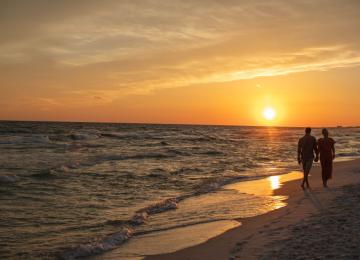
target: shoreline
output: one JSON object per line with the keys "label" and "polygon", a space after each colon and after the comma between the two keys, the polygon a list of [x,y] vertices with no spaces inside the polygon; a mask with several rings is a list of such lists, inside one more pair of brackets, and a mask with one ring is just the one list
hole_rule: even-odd
{"label": "shoreline", "polygon": [[239,259],[243,257],[247,259],[258,259],[260,256],[268,254],[272,249],[265,246],[286,236],[291,226],[297,224],[303,220],[320,212],[326,211],[331,201],[342,193],[342,188],[346,185],[360,183],[360,174],[355,174],[360,172],[360,159],[348,161],[334,162],[334,177],[329,183],[330,189],[324,189],[322,185],[320,168],[318,165],[312,168],[310,180],[311,190],[307,190],[303,191],[300,187],[300,180],[291,180],[286,182],[280,187],[272,192],[274,196],[284,196],[289,197],[284,201],[288,204],[286,206],[255,217],[244,218],[235,220],[241,222],[241,226],[231,229],[200,244],[182,249],[171,253],[155,255],[148,255],[143,259],[150,260],[181,259]]}
{"label": "shoreline", "polygon": [[[297,171],[293,171],[274,176],[266,176],[243,181],[232,182],[222,185],[221,188],[210,192],[189,197],[180,202],[179,208],[174,211],[167,211],[160,214],[167,214],[183,215],[184,210],[192,208],[195,205],[199,205],[203,208],[210,205],[224,206],[232,212],[226,213],[227,217],[215,220],[200,221],[195,223],[181,225],[167,229],[141,233],[130,237],[128,241],[119,247],[101,254],[91,256],[90,259],[143,259],[149,255],[158,255],[174,252],[201,244],[234,228],[242,225],[242,219],[261,215],[286,205],[284,196],[273,196],[274,189],[279,188],[284,182],[301,178],[301,173]],[[240,205],[234,204],[234,199],[240,201]],[[250,200],[247,203],[241,202],[246,198]],[[224,209],[215,208],[215,211],[219,212]],[[190,239],[188,234],[192,234]],[[157,214],[153,215],[156,219]],[[244,217],[237,217],[240,215]]]}

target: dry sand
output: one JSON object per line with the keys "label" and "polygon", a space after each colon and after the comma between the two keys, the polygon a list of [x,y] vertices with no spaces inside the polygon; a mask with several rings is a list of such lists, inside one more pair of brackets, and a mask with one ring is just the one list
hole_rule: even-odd
{"label": "dry sand", "polygon": [[150,260],[165,259],[183,260],[190,259],[324,259],[360,259],[359,252],[360,210],[360,160],[335,163],[334,178],[329,183],[329,188],[322,188],[320,168],[316,167],[312,170],[310,180],[311,189],[303,191],[300,187],[300,180],[286,182],[282,187],[274,191],[274,195],[288,196],[287,206],[260,216],[244,219],[240,219],[242,226],[230,230],[197,246],[186,248],[173,253],[145,257]]}

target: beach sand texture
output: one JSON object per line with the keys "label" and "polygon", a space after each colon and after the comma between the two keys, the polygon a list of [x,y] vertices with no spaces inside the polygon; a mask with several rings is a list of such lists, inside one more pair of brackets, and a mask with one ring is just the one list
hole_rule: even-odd
{"label": "beach sand texture", "polygon": [[274,195],[288,196],[287,206],[260,216],[240,220],[242,225],[199,245],[168,254],[156,255],[145,257],[150,260],[177,259],[299,259],[360,259],[359,250],[360,246],[359,235],[359,212],[360,193],[359,189],[360,181],[360,160],[335,163],[334,178],[330,181],[328,189],[322,188],[320,167],[313,168],[310,179],[311,189],[303,191],[300,187],[300,180],[287,181],[282,187],[274,191]]}

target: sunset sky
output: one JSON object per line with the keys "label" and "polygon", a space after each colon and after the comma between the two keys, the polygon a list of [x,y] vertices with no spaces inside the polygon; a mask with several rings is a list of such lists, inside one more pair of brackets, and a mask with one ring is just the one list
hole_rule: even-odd
{"label": "sunset sky", "polygon": [[[143,1],[77,0],[50,1],[40,0],[1,0],[0,8],[0,120],[42,120],[205,124],[309,126],[360,125],[360,0],[262,0],[252,1],[230,0],[215,1],[205,0],[192,1],[162,0]],[[262,116],[265,107],[272,107],[276,112],[276,117],[270,121]]]}

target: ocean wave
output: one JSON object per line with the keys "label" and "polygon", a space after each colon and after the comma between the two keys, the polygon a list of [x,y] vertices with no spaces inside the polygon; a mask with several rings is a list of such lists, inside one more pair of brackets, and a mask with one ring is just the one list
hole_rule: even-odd
{"label": "ocean wave", "polygon": [[203,193],[207,193],[218,189],[222,186],[241,179],[241,177],[236,178],[223,180],[219,178],[217,179],[206,180],[202,185],[201,189],[194,193],[166,199],[137,210],[131,218],[127,220],[109,220],[104,223],[104,225],[120,226],[122,231],[116,233],[106,237],[106,238],[83,244],[64,251],[60,256],[61,259],[74,259],[91,256],[97,254],[103,253],[121,245],[132,237],[132,235],[137,235],[143,232],[136,233],[135,228],[146,223],[150,216],[156,214],[160,214],[170,210],[177,210],[180,202],[190,197],[199,195]]}
{"label": "ocean wave", "polygon": [[139,139],[142,137],[137,134],[132,134],[110,133],[100,133],[100,135],[101,137],[117,139],[134,140]]}
{"label": "ocean wave", "polygon": [[162,168],[155,168],[150,170],[152,171],[150,172],[157,173],[162,173],[163,174],[168,172],[164,169]]}
{"label": "ocean wave", "polygon": [[129,228],[133,231],[135,227],[144,224],[148,219],[151,215],[163,213],[170,210],[174,210],[178,209],[180,202],[191,197],[200,195],[201,194],[211,192],[216,190],[227,184],[229,184],[239,180],[246,177],[242,176],[241,177],[237,176],[239,177],[229,178],[224,180],[219,178],[215,179],[209,179],[203,182],[201,186],[196,192],[172,198],[169,198],[159,202],[150,205],[140,209],[136,211],[134,215],[128,220],[109,220],[104,223],[105,225],[120,226],[127,228]]}
{"label": "ocean wave", "polygon": [[170,149],[167,149],[167,153],[171,154],[172,155],[178,155],[184,156],[188,156],[192,155],[188,153],[183,151],[172,148],[168,148]]}
{"label": "ocean wave", "polygon": [[100,137],[100,135],[95,133],[71,133],[69,134],[63,134],[51,135],[49,136],[49,140],[53,142],[60,142],[79,141],[83,141],[99,139]]}
{"label": "ocean wave", "polygon": [[26,140],[30,143],[49,143],[50,141],[49,137],[46,135],[41,135],[39,136],[32,136]]}
{"label": "ocean wave", "polygon": [[224,153],[220,151],[216,150],[209,150],[205,151],[201,151],[200,154],[207,155],[215,156],[220,155],[224,155]]}
{"label": "ocean wave", "polygon": [[165,199],[165,200],[148,206],[140,209],[136,211],[134,215],[128,220],[111,220],[106,222],[105,224],[116,225],[121,225],[133,227],[140,225],[145,223],[149,216],[154,214],[158,214],[169,210],[173,210],[178,208],[178,202],[186,198],[184,197],[186,196],[180,196],[182,197]]}
{"label": "ocean wave", "polygon": [[192,137],[185,137],[181,139],[185,141],[196,142],[209,142],[213,141],[218,140],[217,138],[208,136],[203,136],[201,137],[196,136]]}
{"label": "ocean wave", "polygon": [[87,140],[98,139],[99,137],[99,135],[95,134],[83,134],[78,133],[74,134],[71,134],[69,137],[73,140]]}
{"label": "ocean wave", "polygon": [[0,176],[0,183],[4,184],[8,184],[15,183],[17,180],[18,182],[18,177],[15,175],[4,175]]}
{"label": "ocean wave", "polygon": [[137,226],[142,224],[146,222],[147,219],[149,214],[145,211],[141,211],[143,212],[138,212],[135,214],[133,216],[128,222],[129,224],[133,226]]}
{"label": "ocean wave", "polygon": [[141,213],[145,212],[149,215],[156,214],[170,210],[177,209],[178,207],[178,199],[176,198],[170,198],[158,203],[149,206],[144,208],[137,211],[137,213]]}
{"label": "ocean wave", "polygon": [[349,157],[360,156],[360,152],[342,152],[335,154],[340,157]]}
{"label": "ocean wave", "polygon": [[150,174],[147,175],[147,177],[165,177],[168,173],[167,171],[161,168],[154,168],[156,169],[152,169],[150,173]]}
{"label": "ocean wave", "polygon": [[64,171],[69,171],[71,169],[77,169],[81,167],[81,164],[78,162],[73,162],[75,163],[71,163],[63,166],[60,166],[60,169]]}
{"label": "ocean wave", "polygon": [[104,225],[119,226],[123,226],[127,224],[128,222],[129,221],[119,220],[114,219],[116,220],[107,220],[104,224]]}
{"label": "ocean wave", "polygon": [[17,129],[12,126],[7,126],[9,127],[4,126],[0,128],[0,134],[30,134],[34,132],[30,129],[26,128],[17,128]]}
{"label": "ocean wave", "polygon": [[105,225],[116,225],[129,226],[132,228],[144,224],[150,215],[159,214],[170,210],[174,210],[178,208],[178,203],[182,200],[189,197],[189,195],[185,196],[178,196],[180,197],[166,199],[162,201],[137,210],[133,216],[128,220],[110,220],[106,221]]}
{"label": "ocean wave", "polygon": [[66,250],[59,254],[59,259],[70,260],[75,259],[83,257],[87,257],[102,253],[111,250],[127,241],[133,235],[133,230],[129,227],[124,226],[120,231],[112,234],[102,239],[95,241],[83,244]]}
{"label": "ocean wave", "polygon": [[99,159],[103,160],[114,161],[128,160],[132,160],[151,159],[163,159],[176,157],[174,155],[159,153],[146,153],[148,154],[144,154],[126,155],[112,155],[104,156]]}
{"label": "ocean wave", "polygon": [[202,172],[202,170],[198,168],[196,168],[182,167],[178,169],[170,172],[170,174],[175,175],[177,175],[189,173]]}
{"label": "ocean wave", "polygon": [[50,140],[48,136],[44,135],[28,135],[24,136],[9,136],[1,137],[0,142],[0,144],[11,145],[15,145],[22,144],[20,145],[37,144],[50,144]]}
{"label": "ocean wave", "polygon": [[92,256],[98,254],[100,254],[113,249],[119,246],[131,238],[134,232],[134,227],[144,224],[150,215],[157,214],[170,210],[178,209],[178,202],[186,197],[180,197],[178,198],[173,198],[167,199],[163,201],[138,210],[135,213],[129,220],[107,220],[104,225],[121,226],[121,231],[115,233],[105,237],[105,238],[93,241],[70,248],[65,250],[59,254],[59,259],[69,260]]}
{"label": "ocean wave", "polygon": [[30,176],[34,178],[45,179],[51,178],[55,178],[58,177],[57,172],[53,169],[45,169],[47,170],[43,170],[37,173],[35,173],[31,175]]}
{"label": "ocean wave", "polygon": [[73,169],[77,169],[79,166],[78,162],[73,164],[66,165],[62,165],[58,167],[47,169],[41,171],[30,175],[31,177],[40,178],[56,178],[60,177],[60,174],[63,173],[67,173]]}
{"label": "ocean wave", "polygon": [[[222,186],[240,179],[241,177],[236,178],[223,180],[219,178],[205,181],[202,185],[202,188],[192,194],[183,195],[178,197],[166,199],[162,201],[137,210],[131,218],[127,220],[109,220],[102,224],[115,226],[121,228],[120,231],[105,237],[106,238],[99,239],[82,244],[63,251],[59,254],[59,259],[76,259],[84,257],[87,257],[103,253],[113,249],[121,245],[128,240],[134,235],[140,235],[142,232],[136,234],[135,229],[137,226],[145,224],[150,215],[159,214],[171,210],[176,210],[179,206],[179,202],[190,197],[200,195],[198,194],[207,193],[218,189]],[[160,168],[154,170],[162,171],[166,171]]]}

